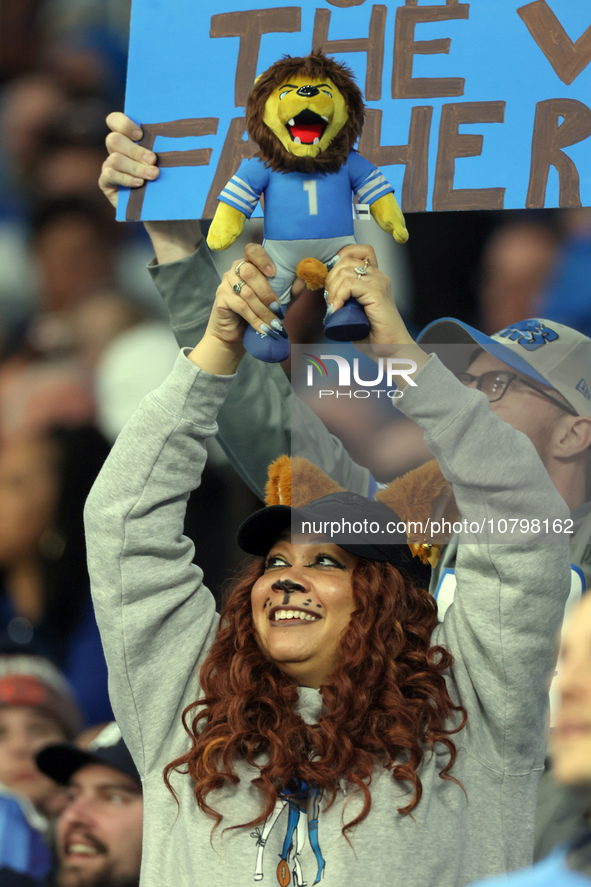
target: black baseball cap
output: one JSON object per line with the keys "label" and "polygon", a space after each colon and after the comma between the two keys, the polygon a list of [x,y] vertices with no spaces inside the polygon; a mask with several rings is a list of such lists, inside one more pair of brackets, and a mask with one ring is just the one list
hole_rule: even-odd
{"label": "black baseball cap", "polygon": [[111,767],[125,774],[141,784],[141,779],[128,749],[124,742],[117,724],[113,722],[105,727],[92,741],[87,748],[81,748],[70,743],[56,743],[45,746],[36,756],[36,762],[39,770],[61,785],[67,785],[74,774],[83,767],[90,764],[99,764]]}
{"label": "black baseball cap", "polygon": [[245,553],[265,557],[279,536],[289,528],[295,533],[299,533],[325,536],[331,542],[359,557],[371,560],[390,563],[414,584],[420,587],[428,587],[432,568],[413,555],[407,543],[406,533],[400,531],[404,525],[402,519],[383,503],[351,492],[339,492],[322,497],[300,508],[284,505],[267,506],[250,515],[238,528],[237,543]]}

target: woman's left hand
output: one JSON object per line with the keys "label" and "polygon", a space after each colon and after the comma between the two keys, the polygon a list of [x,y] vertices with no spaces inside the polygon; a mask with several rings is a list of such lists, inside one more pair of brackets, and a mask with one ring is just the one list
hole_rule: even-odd
{"label": "woman's left hand", "polygon": [[[378,268],[375,252],[370,245],[353,244],[345,247],[339,253],[339,260],[327,277],[325,282],[328,304],[335,312],[353,296],[363,307],[370,325],[369,337],[354,344],[371,346],[370,351],[374,359],[383,356],[398,356],[413,360],[419,370],[427,361],[429,356],[414,342],[401,317],[392,295],[390,279]],[[398,387],[406,387],[402,376]],[[360,273],[363,268],[367,273]]]}
{"label": "woman's left hand", "polygon": [[[354,297],[363,307],[370,325],[369,337],[356,344],[382,345],[409,345],[414,343],[402,319],[392,296],[390,279],[378,267],[375,253],[371,245],[353,244],[345,247],[339,253],[339,260],[327,277],[325,285],[328,295],[328,305],[335,311],[339,310],[349,298]],[[365,267],[366,274],[359,273]]]}

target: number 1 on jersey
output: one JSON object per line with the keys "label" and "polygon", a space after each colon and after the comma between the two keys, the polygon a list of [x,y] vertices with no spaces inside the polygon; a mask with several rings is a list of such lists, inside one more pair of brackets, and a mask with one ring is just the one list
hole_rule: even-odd
{"label": "number 1 on jersey", "polygon": [[303,183],[303,189],[308,192],[309,211],[309,215],[318,215],[317,183],[315,180],[310,180]]}

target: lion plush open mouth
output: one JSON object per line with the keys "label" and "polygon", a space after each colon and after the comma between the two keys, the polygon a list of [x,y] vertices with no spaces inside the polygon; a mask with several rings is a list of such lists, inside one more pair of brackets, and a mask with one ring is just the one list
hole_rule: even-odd
{"label": "lion plush open mouth", "polygon": [[317,144],[320,140],[328,125],[329,121],[327,117],[321,116],[306,108],[294,118],[292,118],[287,122],[286,127],[293,142],[297,144]]}

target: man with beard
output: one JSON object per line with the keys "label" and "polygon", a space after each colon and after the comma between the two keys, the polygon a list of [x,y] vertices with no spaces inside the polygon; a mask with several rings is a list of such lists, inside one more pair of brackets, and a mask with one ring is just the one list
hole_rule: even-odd
{"label": "man with beard", "polygon": [[84,749],[65,743],[47,745],[37,756],[37,765],[43,773],[68,789],[69,802],[57,822],[56,838],[57,868],[50,882],[51,887],[138,887],[141,857],[143,809],[142,789],[139,775],[116,723],[111,723]]}

